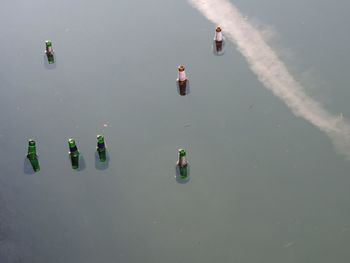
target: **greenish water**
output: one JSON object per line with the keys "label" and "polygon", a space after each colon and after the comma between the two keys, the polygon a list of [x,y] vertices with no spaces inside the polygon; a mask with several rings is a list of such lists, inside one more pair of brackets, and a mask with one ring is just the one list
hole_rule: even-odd
{"label": "greenish water", "polygon": [[[92,262],[263,262],[349,262],[350,222],[349,204],[350,162],[336,152],[329,138],[305,120],[294,116],[284,103],[263,87],[234,45],[227,41],[224,56],[214,56],[211,49],[215,27],[185,1],[32,1],[4,1],[0,13],[1,42],[0,47],[0,168],[0,262]],[[335,4],[324,1],[287,1],[283,3],[271,1],[231,1],[249,18],[274,27],[278,35],[269,41],[305,88],[331,112],[350,116],[348,101],[349,66],[347,26],[350,22],[347,12],[349,5],[345,0]],[[183,185],[174,179],[177,149],[186,148],[191,170],[188,182]],[[25,162],[27,142],[31,138],[36,139],[41,171],[35,174],[30,173]],[[102,170],[96,162],[96,134],[104,134],[110,158],[107,168]],[[180,97],[176,89],[177,67],[180,63],[185,65],[191,88],[190,96]],[[86,167],[77,171],[71,169],[67,139],[75,138]],[[46,66],[44,51],[46,39],[51,39],[55,53],[55,68]]]}

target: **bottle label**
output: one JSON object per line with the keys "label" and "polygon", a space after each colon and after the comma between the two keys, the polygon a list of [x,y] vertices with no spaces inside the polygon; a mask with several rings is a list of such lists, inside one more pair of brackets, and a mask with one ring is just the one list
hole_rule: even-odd
{"label": "bottle label", "polygon": [[183,72],[179,72],[178,77],[180,82],[181,81],[185,81],[186,79],[186,75],[185,71],[181,71]]}

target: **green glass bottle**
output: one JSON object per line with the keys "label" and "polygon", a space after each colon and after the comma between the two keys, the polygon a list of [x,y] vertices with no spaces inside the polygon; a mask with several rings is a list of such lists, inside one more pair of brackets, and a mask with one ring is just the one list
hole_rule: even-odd
{"label": "green glass bottle", "polygon": [[74,139],[70,139],[68,140],[69,148],[69,153],[71,157],[72,168],[75,169],[77,169],[79,166],[79,154],[80,154],[77,148],[76,143]]}
{"label": "green glass bottle", "polygon": [[179,174],[182,179],[183,179],[187,178],[188,174],[188,167],[187,165],[183,167],[179,167]]}
{"label": "green glass bottle", "polygon": [[179,168],[180,176],[182,179],[187,178],[187,167],[188,163],[186,159],[186,151],[183,149],[179,149],[178,152],[178,159],[177,164]]}
{"label": "green glass bottle", "polygon": [[46,47],[45,52],[47,56],[49,64],[53,64],[54,62],[54,54],[51,41],[47,40],[46,42],[45,40]]}
{"label": "green glass bottle", "polygon": [[97,151],[99,155],[99,158],[101,162],[105,162],[106,160],[106,149],[104,139],[105,138],[101,135],[97,135]]}
{"label": "green glass bottle", "polygon": [[39,163],[37,154],[36,153],[36,144],[34,140],[30,139],[28,143],[28,152],[27,157],[29,160],[32,166],[34,171],[36,172],[40,171]]}

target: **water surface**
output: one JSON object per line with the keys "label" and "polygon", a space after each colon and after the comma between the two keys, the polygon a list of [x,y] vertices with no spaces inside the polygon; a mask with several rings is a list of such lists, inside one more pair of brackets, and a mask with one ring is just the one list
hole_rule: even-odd
{"label": "water surface", "polygon": [[[92,262],[277,262],[349,262],[349,175],[350,163],[336,151],[328,136],[303,119],[294,116],[284,103],[263,87],[233,43],[226,42],[224,56],[214,56],[211,49],[215,27],[186,1],[55,1],[4,1],[0,14],[0,27],[3,40],[0,45],[0,113],[0,188],[0,255],[3,262]],[[348,101],[349,67],[347,25],[350,21],[345,13],[349,6],[345,0],[335,4],[324,1],[265,1],[232,1],[255,25],[271,25],[277,33],[269,42],[286,64],[296,79],[302,82],[309,93],[332,113],[350,116]],[[191,168],[190,178],[184,185],[174,179],[177,150],[180,146],[186,148]],[[110,158],[108,168],[99,170],[95,163],[96,137],[100,132],[105,136]],[[36,139],[41,170],[32,175],[25,166],[27,142],[31,138]],[[84,169],[75,172],[70,166],[67,139],[74,137],[86,164]],[[177,93],[175,80],[179,63],[184,65],[192,88],[189,96],[181,97]],[[45,63],[44,42],[47,38],[52,41],[56,59],[55,68],[48,68]]]}

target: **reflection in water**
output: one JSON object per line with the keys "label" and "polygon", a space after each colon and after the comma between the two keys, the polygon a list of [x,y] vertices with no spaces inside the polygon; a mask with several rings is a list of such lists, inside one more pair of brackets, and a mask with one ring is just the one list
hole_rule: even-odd
{"label": "reflection in water", "polygon": [[26,157],[25,156],[24,161],[23,170],[25,174],[29,174],[31,175],[35,174],[35,171],[34,171],[32,166],[28,158]]}
{"label": "reflection in water", "polygon": [[189,182],[190,180],[190,166],[188,163],[186,166],[182,167],[182,168],[177,165],[175,167],[175,178],[177,182],[181,184],[185,184]]}
{"label": "reflection in water", "polygon": [[103,162],[101,162],[99,156],[99,154],[96,150],[95,155],[95,168],[98,170],[106,170],[108,168],[110,159],[108,151],[106,151],[106,160]]}
{"label": "reflection in water", "polygon": [[315,100],[306,92],[304,87],[291,75],[286,66],[276,53],[265,41],[262,32],[250,24],[236,7],[229,0],[190,0],[188,1],[210,20],[223,26],[228,37],[232,42],[236,44],[238,49],[246,59],[251,69],[266,88],[270,90],[288,106],[296,116],[300,116],[314,125],[327,134],[332,139],[334,144],[339,151],[344,154],[350,160],[350,123],[344,120],[339,119],[324,108],[321,103]]}
{"label": "reflection in water", "polygon": [[86,165],[85,161],[84,156],[80,154],[79,157],[79,167],[75,170],[79,171],[83,171],[86,167]]}

